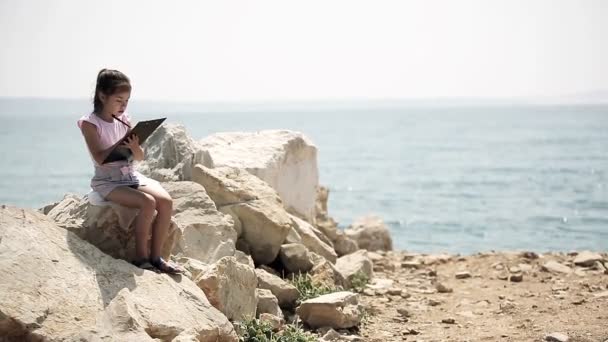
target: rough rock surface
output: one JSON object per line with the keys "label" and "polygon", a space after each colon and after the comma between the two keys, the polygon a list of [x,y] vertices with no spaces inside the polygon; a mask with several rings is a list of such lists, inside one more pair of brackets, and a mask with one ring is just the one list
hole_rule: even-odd
{"label": "rough rock surface", "polygon": [[48,217],[30,210],[0,206],[0,270],[4,275],[0,280],[0,335],[19,340],[72,340],[99,341],[104,340],[127,341],[167,341],[193,333],[202,341],[238,341],[231,323],[216,309],[209,304],[203,292],[192,282],[184,277],[177,281],[166,275],[161,275],[139,269],[124,261],[112,258],[71,232],[59,227]]}
{"label": "rough rock surface", "polygon": [[208,152],[215,167],[226,166],[244,169],[266,182],[279,193],[287,210],[310,222],[314,222],[316,193],[318,184],[317,149],[310,140],[301,133],[284,130],[267,130],[256,132],[226,132],[214,134],[199,141],[201,148]]}

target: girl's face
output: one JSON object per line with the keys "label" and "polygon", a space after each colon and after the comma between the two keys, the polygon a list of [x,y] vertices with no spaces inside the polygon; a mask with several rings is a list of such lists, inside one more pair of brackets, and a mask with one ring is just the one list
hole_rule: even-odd
{"label": "girl's face", "polygon": [[100,95],[100,99],[103,104],[103,111],[113,115],[120,116],[124,113],[127,107],[130,96],[130,91],[125,91],[123,92],[119,92],[106,97],[105,93]]}

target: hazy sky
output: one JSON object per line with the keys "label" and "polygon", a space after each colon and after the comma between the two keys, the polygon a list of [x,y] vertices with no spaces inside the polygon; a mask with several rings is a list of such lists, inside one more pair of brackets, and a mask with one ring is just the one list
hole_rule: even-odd
{"label": "hazy sky", "polygon": [[359,98],[494,97],[551,96],[608,90],[608,1],[515,0],[443,1],[322,0],[292,1],[49,1],[0,0],[0,96],[90,97],[98,70],[104,67],[120,69],[131,78],[138,99],[213,101]]}

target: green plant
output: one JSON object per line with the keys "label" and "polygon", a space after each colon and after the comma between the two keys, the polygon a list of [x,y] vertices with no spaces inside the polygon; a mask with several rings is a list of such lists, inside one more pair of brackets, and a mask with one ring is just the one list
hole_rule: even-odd
{"label": "green plant", "polygon": [[336,292],[341,290],[340,286],[338,288],[321,284],[315,283],[310,275],[306,274],[298,273],[291,276],[291,282],[296,288],[300,294],[299,299],[300,302],[304,301],[308,299],[315,298],[325,294]]}
{"label": "green plant", "polygon": [[235,323],[235,329],[239,337],[239,342],[274,342],[275,340],[271,327],[268,323],[260,321],[257,319],[253,318],[241,322]]}
{"label": "green plant", "polygon": [[351,289],[352,289],[356,292],[362,292],[365,288],[365,287],[369,282],[369,277],[364,273],[360,271],[353,275],[350,282],[351,282]]}
{"label": "green plant", "polygon": [[309,333],[302,330],[300,326],[296,325],[289,325],[281,332],[281,336],[277,336],[276,342],[313,342],[317,341],[316,337]]}
{"label": "green plant", "polygon": [[256,319],[249,319],[242,322],[235,323],[235,329],[239,336],[239,342],[315,342],[317,337],[307,332],[303,331],[299,325],[287,325],[283,331],[275,334],[269,324]]}

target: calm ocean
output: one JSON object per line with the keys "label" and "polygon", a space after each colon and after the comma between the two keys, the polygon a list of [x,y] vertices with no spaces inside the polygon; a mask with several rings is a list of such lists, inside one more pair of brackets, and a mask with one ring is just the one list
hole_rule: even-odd
{"label": "calm ocean", "polygon": [[[377,103],[304,105],[180,105],[132,102],[129,111],[135,120],[167,115],[169,123],[184,124],[192,137],[199,139],[218,131],[252,131],[266,129],[289,129],[303,132],[312,139],[319,149],[320,182],[330,188],[330,214],[345,227],[354,218],[370,212],[382,216],[392,231],[395,248],[413,251],[469,253],[492,250],[608,250],[608,106],[567,106],[481,105],[439,106],[431,104],[387,104]],[[75,120],[91,106],[84,100],[0,99],[0,203],[36,208],[61,199],[66,192],[82,194],[87,193],[92,166]]]}

